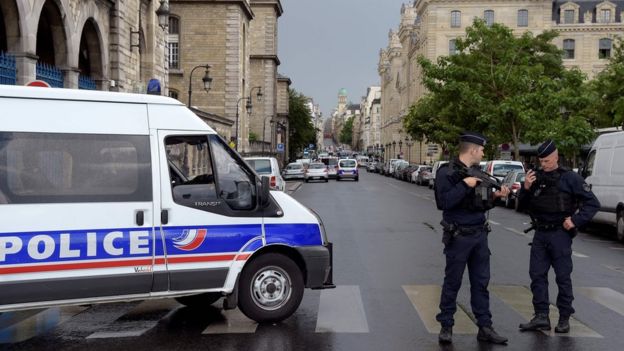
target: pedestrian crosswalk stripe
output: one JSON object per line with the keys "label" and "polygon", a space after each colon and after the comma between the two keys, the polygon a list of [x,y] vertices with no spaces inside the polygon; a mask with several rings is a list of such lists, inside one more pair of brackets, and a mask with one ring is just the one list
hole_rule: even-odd
{"label": "pedestrian crosswalk stripe", "polygon": [[122,338],[123,337],[136,337],[141,335],[155,327],[163,317],[179,306],[172,298],[168,300],[145,300],[117,319],[100,330],[89,335],[86,339]]}
{"label": "pedestrian crosswalk stripe", "polygon": [[222,321],[211,323],[201,334],[244,334],[255,333],[258,323],[248,318],[238,309],[232,310],[223,310],[222,314],[224,318]]}
{"label": "pedestrian crosswalk stripe", "polygon": [[[490,286],[489,290],[523,317],[527,321],[531,319],[534,313],[532,302],[532,294],[529,289],[523,286]],[[570,320],[570,332],[563,334],[554,333],[554,328],[550,331],[544,331],[544,333],[550,336],[583,337],[592,337],[601,338],[602,336],[572,317]],[[557,323],[559,316],[557,308],[551,305],[549,315],[552,322]]]}
{"label": "pedestrian crosswalk stripe", "polygon": [[359,286],[344,286],[338,286],[334,289],[322,290],[320,294],[320,298],[317,321],[315,332],[320,333],[369,333],[369,328],[362,300]]}
{"label": "pedestrian crosswalk stripe", "polygon": [[[403,289],[423,322],[428,332],[436,334],[440,332],[440,323],[435,319],[436,315],[439,311],[439,305],[441,294],[441,287],[436,285],[404,285]],[[458,308],[454,316],[455,322],[453,329],[453,333],[458,334],[476,334],[478,330],[475,324],[461,308]]]}
{"label": "pedestrian crosswalk stripe", "polygon": [[574,289],[583,295],[604,306],[624,316],[624,294],[618,292],[609,288],[603,287],[581,287],[581,288]]}
{"label": "pedestrian crosswalk stripe", "polygon": [[44,333],[63,323],[87,308],[82,306],[69,306],[67,307],[60,307],[50,308],[42,310],[7,312],[1,314],[0,340],[0,344],[15,343],[27,340],[33,337]]}

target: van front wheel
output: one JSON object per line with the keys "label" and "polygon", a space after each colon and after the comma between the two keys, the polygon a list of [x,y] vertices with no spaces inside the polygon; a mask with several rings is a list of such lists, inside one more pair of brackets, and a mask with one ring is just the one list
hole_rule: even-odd
{"label": "van front wheel", "polygon": [[617,219],[617,228],[616,232],[617,238],[620,241],[624,241],[624,209],[618,212]]}
{"label": "van front wheel", "polygon": [[275,253],[269,253],[256,258],[246,266],[241,275],[239,289],[239,300],[238,305],[240,309],[247,317],[260,323],[272,323],[281,321],[292,315],[300,305],[303,296],[304,286],[303,275],[296,263],[286,256]]}

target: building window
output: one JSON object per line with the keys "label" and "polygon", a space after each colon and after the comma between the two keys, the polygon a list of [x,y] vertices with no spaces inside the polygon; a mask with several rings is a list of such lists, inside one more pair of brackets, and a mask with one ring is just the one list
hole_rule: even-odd
{"label": "building window", "polygon": [[487,26],[491,26],[494,22],[494,11],[492,10],[487,10],[485,11],[484,12],[484,19],[486,23]]}
{"label": "building window", "polygon": [[179,95],[179,93],[177,91],[173,90],[169,90],[168,96],[175,99],[178,99]]}
{"label": "building window", "polygon": [[450,41],[449,39],[449,55],[454,55],[458,53],[456,46],[456,41],[455,39],[451,39]]}
{"label": "building window", "polygon": [[177,17],[169,16],[169,34],[167,39],[168,43],[168,60],[170,69],[180,69],[179,54],[180,21]]}
{"label": "building window", "polygon": [[601,59],[605,59],[610,57],[611,53],[612,40],[608,38],[603,38],[599,40],[599,58]]}
{"label": "building window", "polygon": [[461,26],[461,12],[456,10],[455,10],[451,12],[451,27],[453,28],[457,28]]}
{"label": "building window", "polygon": [[564,13],[564,23],[567,24],[572,24],[574,23],[575,11],[573,10],[565,10]]}
{"label": "building window", "polygon": [[571,39],[567,39],[563,40],[563,48],[564,52],[563,57],[565,59],[574,59],[575,53],[575,40]]}
{"label": "building window", "polygon": [[518,23],[518,27],[527,27],[528,25],[528,10],[524,9],[520,9],[522,10],[518,10],[518,17],[517,21]]}
{"label": "building window", "polygon": [[611,10],[609,9],[602,9],[601,12],[601,22],[604,23],[610,23],[611,21]]}

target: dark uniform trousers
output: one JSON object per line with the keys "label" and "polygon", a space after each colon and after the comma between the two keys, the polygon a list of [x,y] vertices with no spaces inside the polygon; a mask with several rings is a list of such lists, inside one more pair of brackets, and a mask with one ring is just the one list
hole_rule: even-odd
{"label": "dark uniform trousers", "polygon": [[531,280],[531,287],[533,298],[534,312],[548,314],[549,310],[548,272],[552,265],[556,276],[556,282],[558,286],[557,306],[561,316],[568,317],[574,313],[572,302],[574,298],[572,289],[571,274],[573,269],[572,256],[572,239],[569,233],[562,228],[548,231],[540,230],[536,230],[531,247],[529,272]]}
{"label": "dark uniform trousers", "polygon": [[488,247],[487,232],[483,228],[470,235],[459,235],[454,238],[449,245],[445,246],[444,252],[446,257],[445,275],[440,304],[440,312],[436,318],[444,328],[454,326],[454,320],[453,316],[456,311],[456,300],[458,292],[461,286],[463,274],[466,266],[468,267],[469,277],[471,288],[471,306],[479,327],[491,326],[492,322],[489,307],[489,293],[487,289],[490,278],[490,251]]}

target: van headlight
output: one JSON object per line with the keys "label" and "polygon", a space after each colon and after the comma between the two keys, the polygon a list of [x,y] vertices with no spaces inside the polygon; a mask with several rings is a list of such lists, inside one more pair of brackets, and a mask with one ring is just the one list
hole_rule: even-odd
{"label": "van headlight", "polygon": [[316,217],[316,218],[318,222],[320,231],[321,232],[322,244],[325,245],[329,242],[327,236],[323,221],[322,220],[320,216],[313,210],[310,208],[307,209]]}

